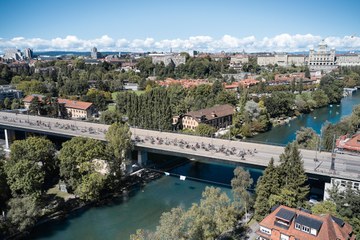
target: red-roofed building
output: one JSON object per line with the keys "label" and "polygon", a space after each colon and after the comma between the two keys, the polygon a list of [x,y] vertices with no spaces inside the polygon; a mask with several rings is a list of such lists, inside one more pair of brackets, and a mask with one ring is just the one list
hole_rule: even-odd
{"label": "red-roofed building", "polygon": [[338,150],[342,150],[347,151],[360,153],[360,134],[356,134],[351,138],[348,137],[348,135],[340,136],[336,141],[336,146]]}
{"label": "red-roofed building", "polygon": [[[65,107],[68,113],[71,118],[84,118],[86,119],[92,116],[94,110],[93,105],[91,102],[85,102],[81,101],[58,98],[59,105],[60,104],[64,104]],[[29,109],[31,102],[34,98],[34,97],[38,97],[40,102],[41,101],[43,100],[44,96],[40,95],[32,94],[34,95],[29,95],[27,96],[23,99],[24,105],[26,109]]]}
{"label": "red-roofed building", "polygon": [[329,214],[318,215],[312,214],[308,211],[291,208],[281,205],[274,210],[259,223],[260,227],[256,232],[260,240],[314,240],[356,240],[356,235],[354,235],[352,226],[340,219]]}

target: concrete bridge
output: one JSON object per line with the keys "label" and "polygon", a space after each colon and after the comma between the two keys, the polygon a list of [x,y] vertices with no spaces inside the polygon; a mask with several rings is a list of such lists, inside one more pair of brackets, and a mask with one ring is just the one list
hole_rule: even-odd
{"label": "concrete bridge", "polygon": [[[146,164],[147,158],[147,152],[151,152],[171,155],[185,157],[195,161],[224,162],[246,166],[265,168],[272,157],[278,162],[279,156],[284,150],[284,147],[239,141],[234,141],[194,136],[175,133],[155,131],[133,128],[131,128],[132,136],[135,146],[135,150],[138,150],[138,160],[140,164]],[[8,148],[14,137],[14,130],[65,137],[83,136],[105,141],[105,135],[108,129],[108,125],[71,120],[67,120],[11,113],[5,112],[0,112],[0,128],[3,128],[5,133],[6,147]],[[356,182],[360,182],[360,157],[342,154],[333,155],[328,152],[318,152],[310,150],[301,150],[305,171],[311,176],[318,178],[345,180]]]}

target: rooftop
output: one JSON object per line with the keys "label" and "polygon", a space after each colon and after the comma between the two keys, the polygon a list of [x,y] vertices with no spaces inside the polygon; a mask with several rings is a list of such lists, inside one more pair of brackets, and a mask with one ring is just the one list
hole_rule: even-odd
{"label": "rooftop", "polygon": [[[72,108],[76,109],[85,110],[92,106],[92,103],[90,102],[85,102],[81,101],[58,98],[58,102],[61,103],[65,104],[65,107],[68,108]],[[45,96],[34,94],[33,95],[29,95],[24,98],[22,102],[29,103],[35,98],[33,97],[38,97],[41,102],[44,97]]]}
{"label": "rooftop", "polygon": [[[275,209],[258,224],[272,231],[267,234],[258,230],[257,234],[268,239],[279,239],[279,234],[274,234],[271,232],[276,231],[288,236],[292,239],[299,239],[314,240],[325,239],[352,240],[356,239],[356,236],[352,234],[352,226],[338,218],[334,217],[329,214],[321,215],[315,215],[305,211],[288,207],[281,205]],[[284,229],[284,223],[289,223]]]}
{"label": "rooftop", "polygon": [[197,111],[192,111],[185,114],[185,115],[190,116],[195,119],[199,121],[204,120],[211,120],[217,118],[226,116],[234,114],[235,108],[230,105],[226,104],[224,105],[220,105],[205,109],[201,109]]}

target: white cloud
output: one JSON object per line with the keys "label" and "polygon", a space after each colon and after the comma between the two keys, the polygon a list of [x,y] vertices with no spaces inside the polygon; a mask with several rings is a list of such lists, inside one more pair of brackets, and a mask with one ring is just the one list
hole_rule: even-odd
{"label": "white cloud", "polygon": [[[131,40],[123,38],[118,39],[114,39],[107,35],[94,39],[81,39],[76,36],[70,35],[63,38],[59,37],[51,39],[16,37],[9,39],[0,38],[0,51],[2,52],[7,48],[17,48],[21,49],[29,47],[34,49],[34,51],[60,50],[83,51],[89,51],[94,45],[101,51],[169,51],[171,47],[175,51],[181,51],[194,50],[214,52],[225,51],[242,51],[243,49],[248,52],[271,51],[285,52],[298,51],[307,51],[309,48],[316,47],[323,38],[317,35],[307,34],[302,35],[298,34],[292,35],[285,33],[270,37],[265,37],[259,40],[254,36],[249,36],[241,38],[229,35],[225,35],[219,39],[215,39],[209,36],[194,36],[184,39],[177,38],[173,39],[156,40],[150,37],[143,39],[135,39]],[[331,36],[324,39],[329,46],[341,50],[349,50],[360,49],[360,38],[356,36],[347,36],[341,37],[335,36]]]}

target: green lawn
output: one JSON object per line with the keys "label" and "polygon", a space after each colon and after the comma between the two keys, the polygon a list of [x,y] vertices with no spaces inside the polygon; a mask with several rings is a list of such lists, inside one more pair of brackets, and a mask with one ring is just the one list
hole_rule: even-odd
{"label": "green lawn", "polygon": [[69,199],[71,196],[72,198],[72,194],[71,194],[64,192],[60,191],[58,185],[59,184],[57,184],[52,187],[53,188],[48,189],[47,194],[51,195],[53,194],[59,197],[64,199],[65,201]]}

